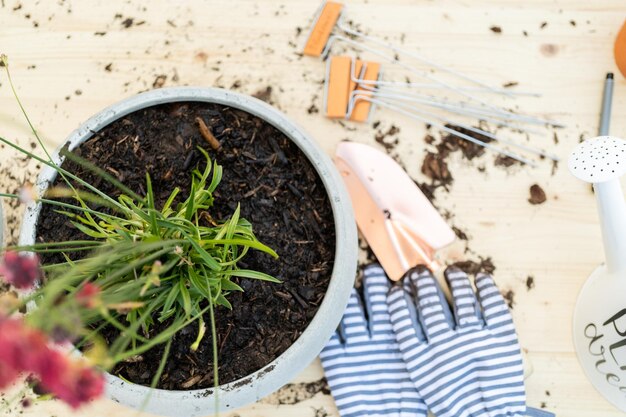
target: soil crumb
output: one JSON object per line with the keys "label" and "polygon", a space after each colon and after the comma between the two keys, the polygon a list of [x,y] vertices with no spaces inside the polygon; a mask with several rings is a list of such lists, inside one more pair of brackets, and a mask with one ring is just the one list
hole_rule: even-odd
{"label": "soil crumb", "polygon": [[516,165],[522,165],[522,162],[510,157],[505,155],[500,154],[495,158],[494,163],[494,165],[500,167],[508,168],[513,166]]}
{"label": "soil crumb", "polygon": [[492,261],[491,257],[483,258],[479,256],[479,262],[470,260],[457,262],[450,265],[457,267],[462,270],[469,275],[475,275],[481,272],[489,274],[493,274],[496,269]]}
{"label": "soil crumb", "polygon": [[510,310],[511,308],[511,311],[514,307],[515,303],[514,297],[515,299],[515,295],[514,291],[510,290],[509,290],[503,294],[503,296]]}
{"label": "soil crumb", "polygon": [[533,276],[528,276],[526,280],[526,287],[529,291],[535,287],[535,281]]}
{"label": "soil crumb", "polygon": [[431,152],[427,152],[421,167],[421,172],[433,181],[436,181],[443,185],[448,185],[453,182],[453,178],[449,171],[447,163],[444,158],[440,158],[440,154],[436,154]]}
{"label": "soil crumb", "polygon": [[254,93],[253,96],[254,97],[260,100],[268,103],[272,103],[272,94],[273,90],[271,86],[267,86],[267,87],[261,89]]}
{"label": "soil crumb", "polygon": [[[428,144],[434,146],[435,150],[426,152],[420,171],[430,179],[430,184],[426,183],[418,183],[419,187],[432,202],[434,199],[434,193],[440,186],[447,190],[449,185],[453,184],[454,178],[449,169],[448,162],[448,157],[455,152],[461,152],[463,158],[470,161],[485,154],[485,148],[479,145],[461,138],[450,133],[442,132],[438,142],[430,133],[424,137],[424,141]],[[492,142],[492,139],[484,135],[465,128],[449,124],[448,123],[445,127],[486,143]],[[480,129],[485,130],[481,125]]]}
{"label": "soil crumb", "polygon": [[390,151],[394,149],[397,144],[399,143],[399,139],[397,138],[391,142],[385,140],[386,138],[399,134],[400,130],[397,126],[391,125],[386,132],[382,130],[380,130],[375,134],[375,138],[376,142],[380,144],[384,147],[386,151]]}
{"label": "soil crumb", "polygon": [[500,26],[494,26],[490,27],[490,29],[493,33],[500,34],[502,33],[502,30]]}
{"label": "soil crumb", "polygon": [[330,390],[327,382],[325,378],[322,378],[316,381],[305,383],[292,383],[288,384],[273,394],[265,398],[261,402],[263,403],[277,405],[293,405],[309,399],[321,392],[323,395],[330,395]]}
{"label": "soil crumb", "polygon": [[533,184],[530,188],[530,197],[528,200],[530,204],[534,205],[538,205],[543,203],[547,200],[546,195],[543,189],[537,184]]}
{"label": "soil crumb", "polygon": [[458,239],[466,241],[470,240],[467,234],[467,233],[456,226],[453,226],[451,227]]}
{"label": "soil crumb", "polygon": [[557,45],[553,44],[543,44],[540,46],[540,50],[543,55],[547,57],[551,57],[556,55],[558,53],[559,49]]}
{"label": "soil crumb", "polygon": [[167,79],[167,77],[165,74],[161,74],[156,76],[154,81],[153,82],[152,87],[155,88],[159,88],[163,87]]}

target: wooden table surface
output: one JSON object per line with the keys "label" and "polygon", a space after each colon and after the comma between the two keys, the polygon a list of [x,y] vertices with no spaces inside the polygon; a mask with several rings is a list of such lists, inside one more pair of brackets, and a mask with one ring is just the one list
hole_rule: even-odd
{"label": "wooden table surface", "polygon": [[[53,1],[0,0],[0,52],[8,54],[15,83],[30,116],[50,146],[56,146],[82,121],[109,104],[154,86],[191,85],[226,87],[251,94],[271,87],[271,101],[309,132],[330,155],[339,141],[347,139],[377,146],[374,135],[395,125],[400,130],[385,140],[399,140],[393,152],[417,181],[427,180],[419,170],[426,150],[424,125],[387,111],[377,111],[373,119],[381,125],[332,122],[314,110],[321,108],[324,65],[319,59],[299,57],[306,26],[319,3],[307,0],[253,0],[168,2],[164,0],[144,1],[63,0]],[[503,291],[515,294],[513,314],[531,374],[527,380],[528,405],[547,408],[561,416],[620,415],[587,382],[574,354],[571,332],[572,314],[578,291],[590,272],[603,260],[600,231],[591,188],[570,176],[564,161],[555,169],[545,160],[536,167],[494,167],[494,153],[469,161],[454,153],[449,164],[455,180],[448,190],[438,189],[435,201],[441,211],[451,212],[450,222],[468,233],[469,242],[460,242],[447,252],[448,259],[490,257],[497,268],[494,276]],[[604,73],[616,70],[612,58],[612,42],[626,15],[624,0],[368,0],[349,2],[348,18],[371,34],[399,42],[433,60],[497,85],[518,81],[518,89],[542,92],[542,98],[527,97],[501,102],[528,114],[555,119],[568,125],[557,131],[540,128],[540,133],[531,135],[528,143],[545,148],[565,159],[581,138],[595,136]],[[322,369],[317,360],[287,387],[256,404],[223,415],[232,416],[337,416],[332,397],[323,393]],[[31,140],[3,73],[0,77],[0,124],[3,136],[27,145]],[[15,158],[14,154],[3,148],[0,166],[1,190],[15,190],[23,181],[32,180],[38,169]],[[617,75],[612,133],[626,137],[626,81]],[[81,417],[135,416],[139,413],[102,399],[77,413]],[[69,412],[63,405],[47,401],[24,410],[24,416],[66,416]],[[529,187],[536,182],[546,191],[547,201],[540,205],[529,205]],[[19,227],[19,209],[9,208],[8,226],[13,240]],[[527,276],[534,277],[535,288],[527,289]],[[494,25],[502,28],[499,34],[489,29]],[[466,245],[470,252],[460,255]],[[513,134],[502,128],[502,135]]]}

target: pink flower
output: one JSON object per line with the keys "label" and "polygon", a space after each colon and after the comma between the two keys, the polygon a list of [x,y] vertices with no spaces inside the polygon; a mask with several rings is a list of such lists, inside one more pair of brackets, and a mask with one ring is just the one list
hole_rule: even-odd
{"label": "pink flower", "polygon": [[87,367],[75,362],[70,362],[66,356],[55,350],[50,350],[48,357],[42,367],[40,375],[42,387],[72,407],[77,408],[82,404],[98,397],[103,393],[104,387],[104,379],[102,375],[91,368]]}
{"label": "pink flower", "polygon": [[90,282],[86,282],[82,287],[76,294],[76,299],[79,304],[87,308],[93,308],[97,306],[98,302],[98,298],[100,291],[100,287],[97,285]]}
{"label": "pink flower", "polygon": [[104,379],[101,373],[79,361],[72,360],[64,353],[49,346],[49,341],[42,332],[27,327],[22,319],[0,319],[0,389],[15,380],[22,373],[32,374],[39,379],[44,390],[53,394],[74,408],[101,395],[104,389]]}
{"label": "pink flower", "polygon": [[42,333],[26,328],[22,320],[18,319],[0,319],[0,363],[3,367],[13,369],[19,372],[37,372],[41,358],[45,353],[47,349],[47,339]]}
{"label": "pink flower", "polygon": [[[45,340],[43,337],[39,340],[32,339],[32,335],[25,333],[21,320],[15,319],[0,319],[0,387],[5,387],[14,381],[22,371],[29,371],[35,368],[39,357],[41,348],[45,346]],[[44,340],[44,344],[39,343],[40,340]]]}
{"label": "pink flower", "polygon": [[89,367],[84,367],[79,370],[78,378],[76,380],[76,388],[72,400],[80,405],[81,404],[90,401],[99,397],[103,394],[105,385],[105,380],[102,374]]}
{"label": "pink flower", "polygon": [[0,265],[0,275],[4,276],[5,281],[19,289],[25,289],[32,288],[41,276],[41,272],[39,266],[39,261],[37,256],[22,254],[12,251],[7,251]]}
{"label": "pink flower", "polygon": [[19,372],[14,368],[6,365],[0,362],[0,390],[6,387],[12,383],[19,376]]}
{"label": "pink flower", "polygon": [[26,204],[30,204],[37,200],[38,197],[33,187],[30,183],[27,183],[19,189],[19,199],[21,203]]}

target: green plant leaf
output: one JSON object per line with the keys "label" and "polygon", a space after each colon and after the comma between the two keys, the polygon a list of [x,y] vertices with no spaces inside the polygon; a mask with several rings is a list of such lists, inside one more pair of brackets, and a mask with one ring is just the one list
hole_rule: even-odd
{"label": "green plant leaf", "polygon": [[221,282],[221,286],[222,290],[227,291],[239,291],[243,292],[244,290],[240,286],[226,278],[222,278]]}
{"label": "green plant leaf", "polygon": [[226,244],[231,245],[243,246],[252,248],[266,253],[270,255],[275,258],[278,258],[279,256],[274,250],[260,242],[255,240],[251,240],[234,238],[235,239],[209,239],[200,241],[201,244],[212,245]]}
{"label": "green plant leaf", "polygon": [[171,316],[175,310],[173,307],[174,303],[178,297],[180,290],[179,285],[171,286],[169,292],[161,310],[159,321],[163,322],[167,318]]}
{"label": "green plant leaf", "polygon": [[202,259],[207,266],[211,269],[218,272],[221,268],[219,264],[207,251],[202,248],[198,242],[188,237],[187,240],[193,247]]}
{"label": "green plant leaf", "polygon": [[192,185],[191,185],[189,198],[187,199],[186,204],[185,219],[190,220],[192,219],[194,213],[195,195],[196,191],[195,189],[195,185],[192,181]]}
{"label": "green plant leaf", "polygon": [[207,280],[200,277],[197,273],[194,268],[190,267],[188,269],[189,277],[191,284],[206,298],[212,297],[209,289]]}
{"label": "green plant leaf", "polygon": [[221,294],[219,294],[216,299],[215,302],[217,305],[221,305],[225,307],[230,310],[232,310],[232,306],[230,302]]}
{"label": "green plant leaf", "polygon": [[105,233],[95,231],[92,229],[88,227],[75,221],[71,221],[71,224],[78,229],[83,233],[88,236],[92,237],[96,239],[106,239],[109,235]]}
{"label": "green plant leaf", "polygon": [[180,190],[180,187],[176,187],[172,192],[165,203],[161,211],[164,215],[170,208],[170,207],[178,194],[179,194]]}
{"label": "green plant leaf", "polygon": [[240,269],[236,270],[231,270],[221,272],[225,275],[259,280],[272,282],[281,284],[283,282],[274,277],[270,275],[257,271],[250,270],[244,269]]}
{"label": "green plant leaf", "polygon": [[182,300],[182,305],[183,309],[187,316],[191,315],[191,299],[188,288],[187,289],[186,283],[184,279],[179,280],[179,289]]}

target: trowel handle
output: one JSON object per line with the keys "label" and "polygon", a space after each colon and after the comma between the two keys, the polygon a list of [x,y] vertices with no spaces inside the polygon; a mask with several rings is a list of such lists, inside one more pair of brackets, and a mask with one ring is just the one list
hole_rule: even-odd
{"label": "trowel handle", "polygon": [[594,187],[602,230],[603,240],[606,257],[607,272],[619,274],[626,273],[626,205],[619,179],[614,179],[604,182],[594,184]]}

